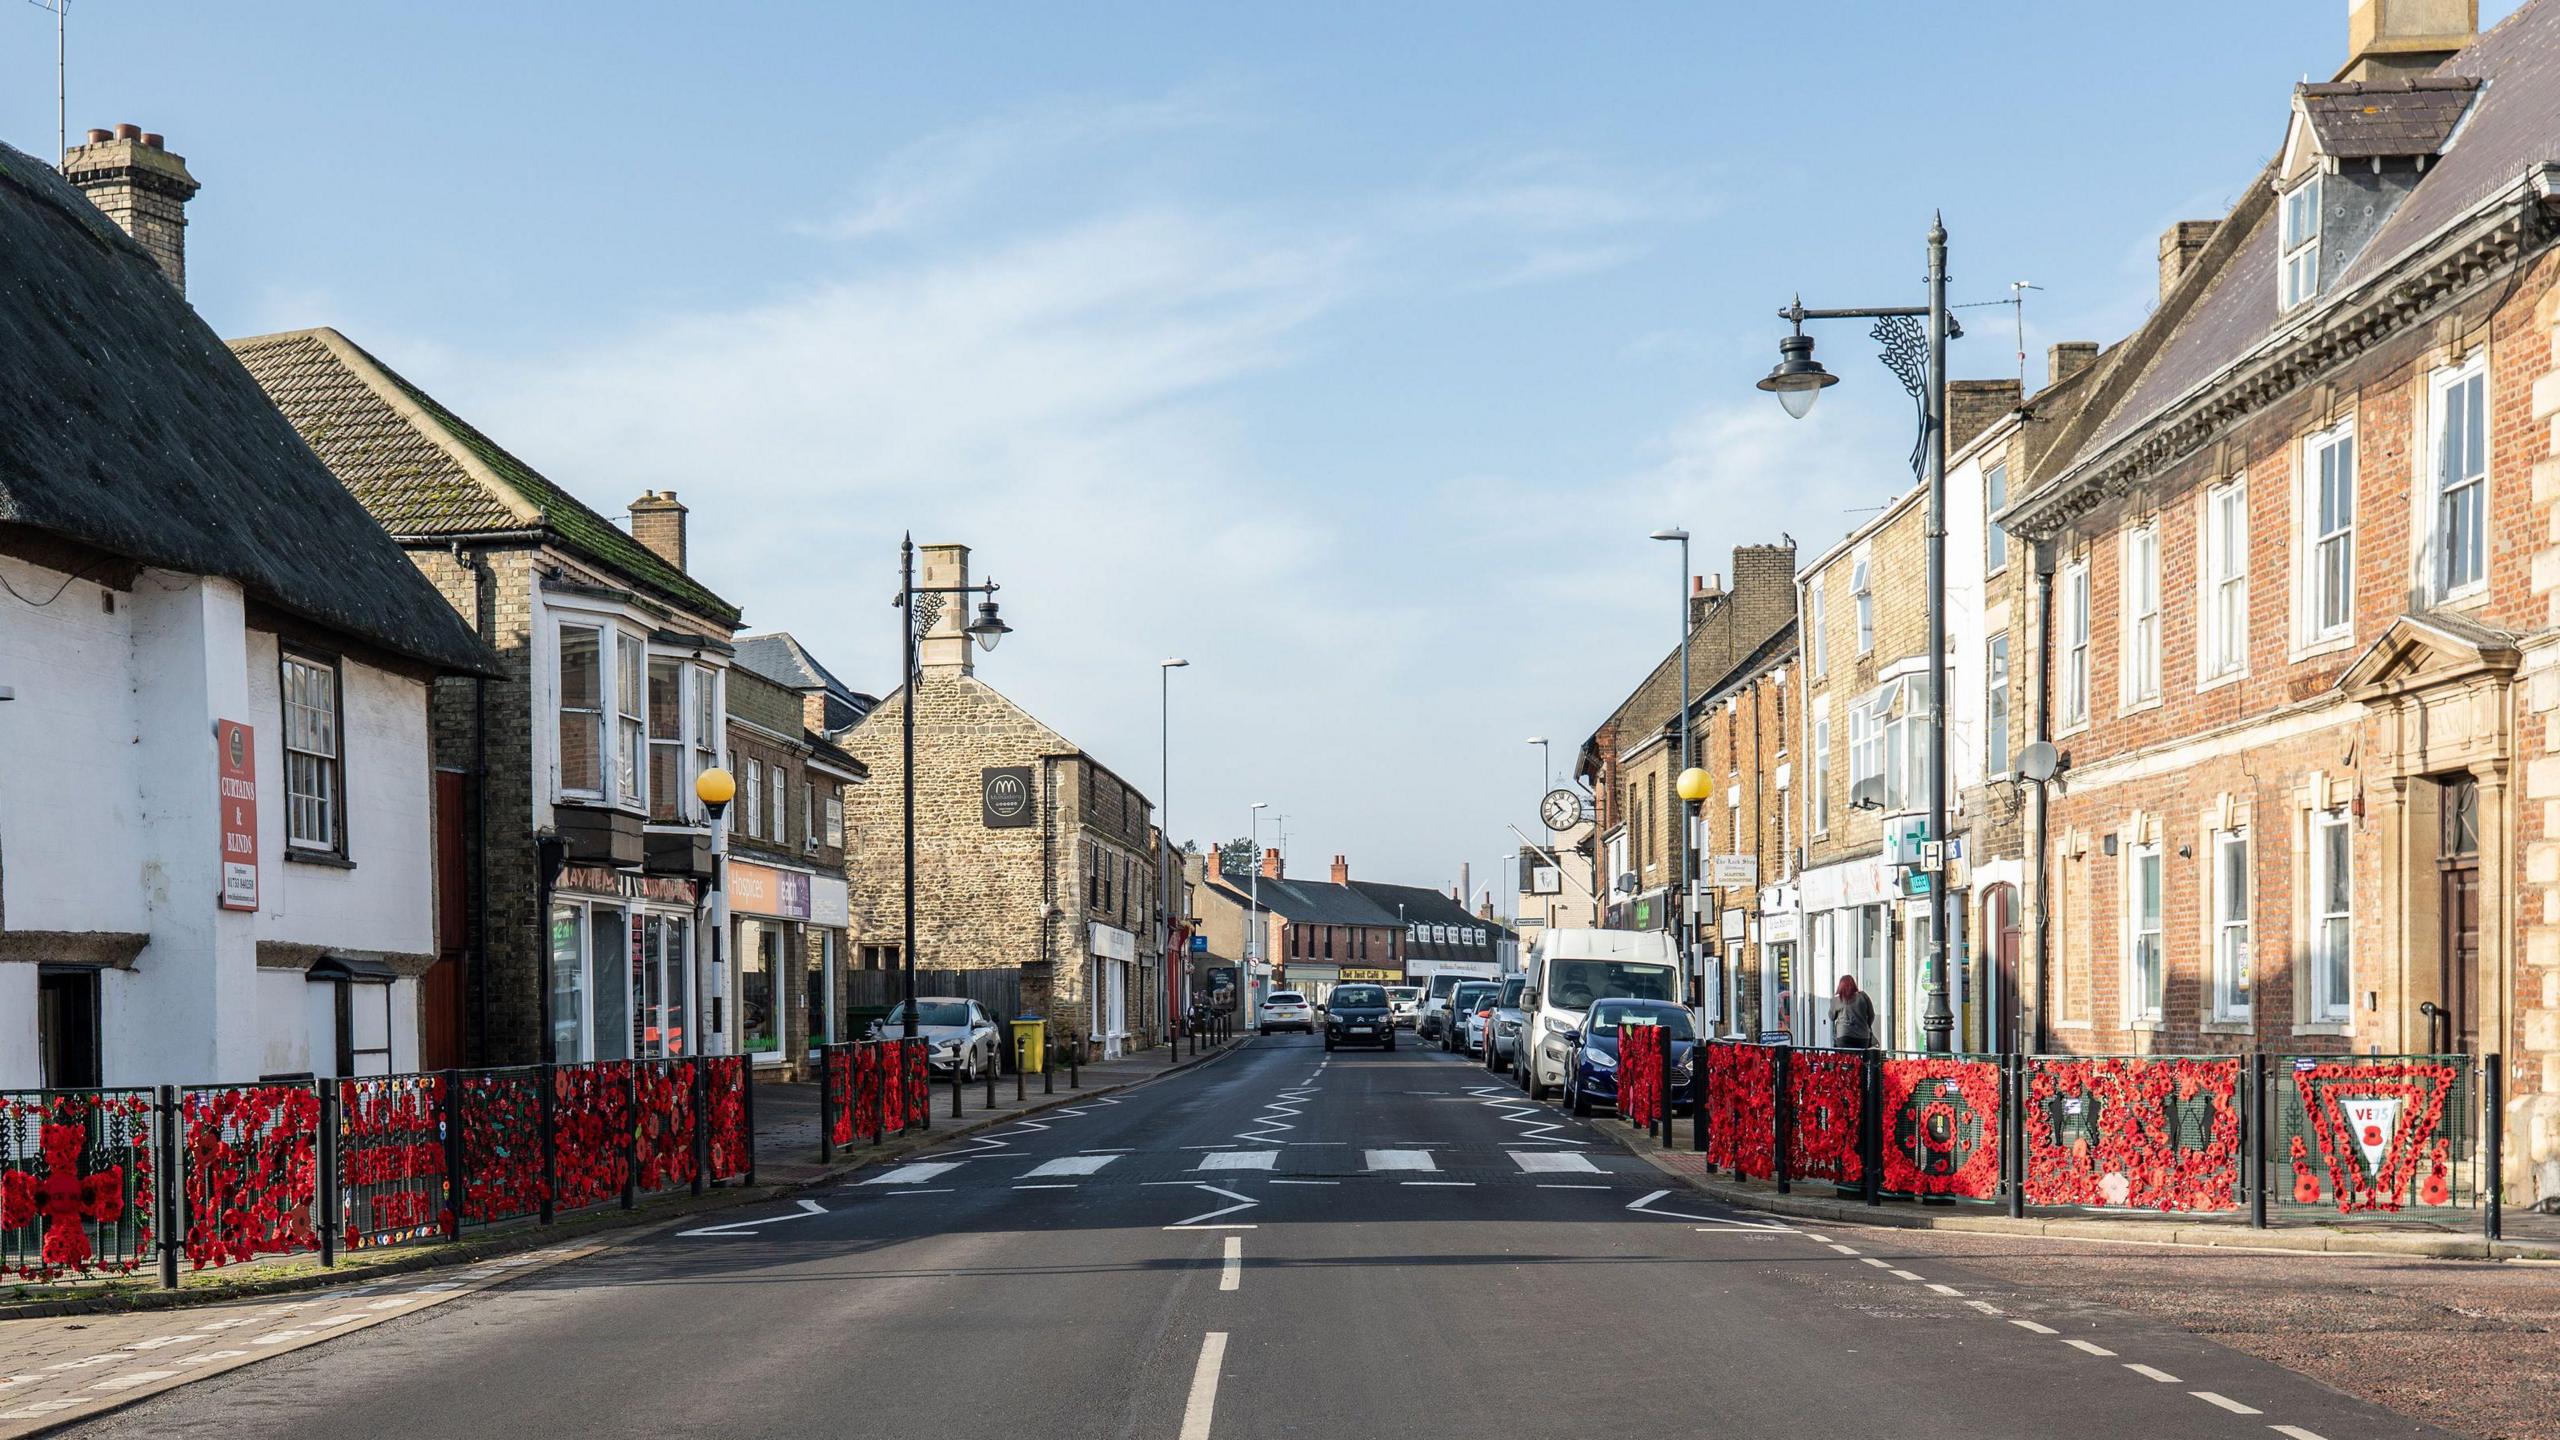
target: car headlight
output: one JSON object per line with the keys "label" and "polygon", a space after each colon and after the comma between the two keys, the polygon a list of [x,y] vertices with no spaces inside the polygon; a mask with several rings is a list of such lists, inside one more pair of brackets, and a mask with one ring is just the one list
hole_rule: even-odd
{"label": "car headlight", "polygon": [[1582,1052],[1584,1060],[1595,1069],[1615,1069],[1617,1065],[1616,1057],[1610,1053],[1593,1048],[1587,1048]]}
{"label": "car headlight", "polygon": [[1693,1055],[1683,1055],[1674,1067],[1674,1075],[1678,1078],[1687,1080],[1694,1072]]}
{"label": "car headlight", "polygon": [[1565,1022],[1554,1019],[1549,1019],[1544,1022],[1547,1034],[1561,1039],[1570,1036],[1576,1027]]}
{"label": "car headlight", "polygon": [[1497,1023],[1497,1030],[1499,1034],[1506,1037],[1517,1036],[1521,1030],[1522,1026],[1521,1022],[1516,1020],[1504,1020]]}

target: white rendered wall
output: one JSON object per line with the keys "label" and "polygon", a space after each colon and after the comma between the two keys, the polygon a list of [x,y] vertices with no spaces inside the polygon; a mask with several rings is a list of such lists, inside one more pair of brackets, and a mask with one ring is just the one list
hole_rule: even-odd
{"label": "white rendered wall", "polygon": [[[147,930],[137,702],[132,657],[130,597],[117,595],[112,613],[103,608],[101,586],[0,556],[0,572],[20,594],[59,597],[41,608],[8,602],[0,619],[0,684],[13,688],[16,698],[0,704],[0,913],[12,931],[135,932]],[[12,1057],[0,1048],[0,1074]]]}

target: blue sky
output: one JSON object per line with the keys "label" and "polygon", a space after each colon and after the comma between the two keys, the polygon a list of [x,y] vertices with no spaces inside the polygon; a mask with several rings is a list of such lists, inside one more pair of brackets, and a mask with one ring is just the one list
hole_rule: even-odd
{"label": "blue sky", "polygon": [[[1671,563],[1646,532],[1685,524],[1704,571],[1783,530],[1810,556],[1907,481],[1908,403],[1849,329],[1824,340],[1840,384],[1806,423],[1750,388],[1775,357],[1775,306],[1916,302],[1929,212],[1945,210],[1958,300],[1995,300],[2026,279],[2030,384],[2050,340],[2121,338],[2149,307],[2156,237],[2171,220],[2220,214],[2281,139],[2288,85],[2343,58],[2345,6],[2287,4],[1363,5],[407,4],[74,0],[70,126],[134,122],[166,133],[204,183],[189,230],[192,297],[225,335],[334,324],[610,515],[646,488],[675,488],[692,508],[696,571],[764,628],[791,628],[856,685],[884,689],[896,670],[889,596],[899,532],[973,543],[1019,630],[980,672],[1102,759],[1154,789],[1158,658],[1177,654],[1170,824],[1197,839],[1241,833],[1252,800],[1284,813],[1295,871],[1347,852],[1357,875],[1447,886],[1469,860],[1480,876],[1534,818],[1539,733],[1565,758],[1676,636]],[[40,154],[53,145],[51,16],[0,12],[0,139]],[[1959,377],[2014,372],[2006,312],[1985,311],[1955,353]]]}

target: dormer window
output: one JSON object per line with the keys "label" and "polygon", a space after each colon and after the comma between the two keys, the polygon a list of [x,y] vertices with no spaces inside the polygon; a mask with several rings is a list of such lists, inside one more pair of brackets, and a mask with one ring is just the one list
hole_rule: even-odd
{"label": "dormer window", "polygon": [[2316,172],[2282,196],[2280,228],[2281,264],[2281,308],[2288,311],[2315,297],[2319,289],[2320,177]]}

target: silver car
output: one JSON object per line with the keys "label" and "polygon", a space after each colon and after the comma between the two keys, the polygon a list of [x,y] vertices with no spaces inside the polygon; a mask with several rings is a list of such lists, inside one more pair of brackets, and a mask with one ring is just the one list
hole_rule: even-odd
{"label": "silver car", "polygon": [[1262,1005],[1258,1019],[1258,1033],[1268,1036],[1276,1029],[1288,1029],[1311,1035],[1316,1033],[1316,1018],[1314,1008],[1302,993],[1292,990],[1279,990],[1269,995]]}
{"label": "silver car", "polygon": [[1527,1016],[1520,1003],[1526,983],[1524,975],[1505,978],[1491,1015],[1492,1031],[1485,1050],[1487,1067],[1496,1073],[1508,1073],[1518,1056]]}
{"label": "silver car", "polygon": [[[994,1071],[999,1056],[999,1026],[979,1003],[962,997],[922,997],[917,998],[918,1036],[927,1042],[929,1065],[933,1071],[947,1074],[957,1069],[964,1080],[974,1080]],[[902,1002],[872,1028],[874,1039],[900,1038],[904,1031],[905,1007]]]}

